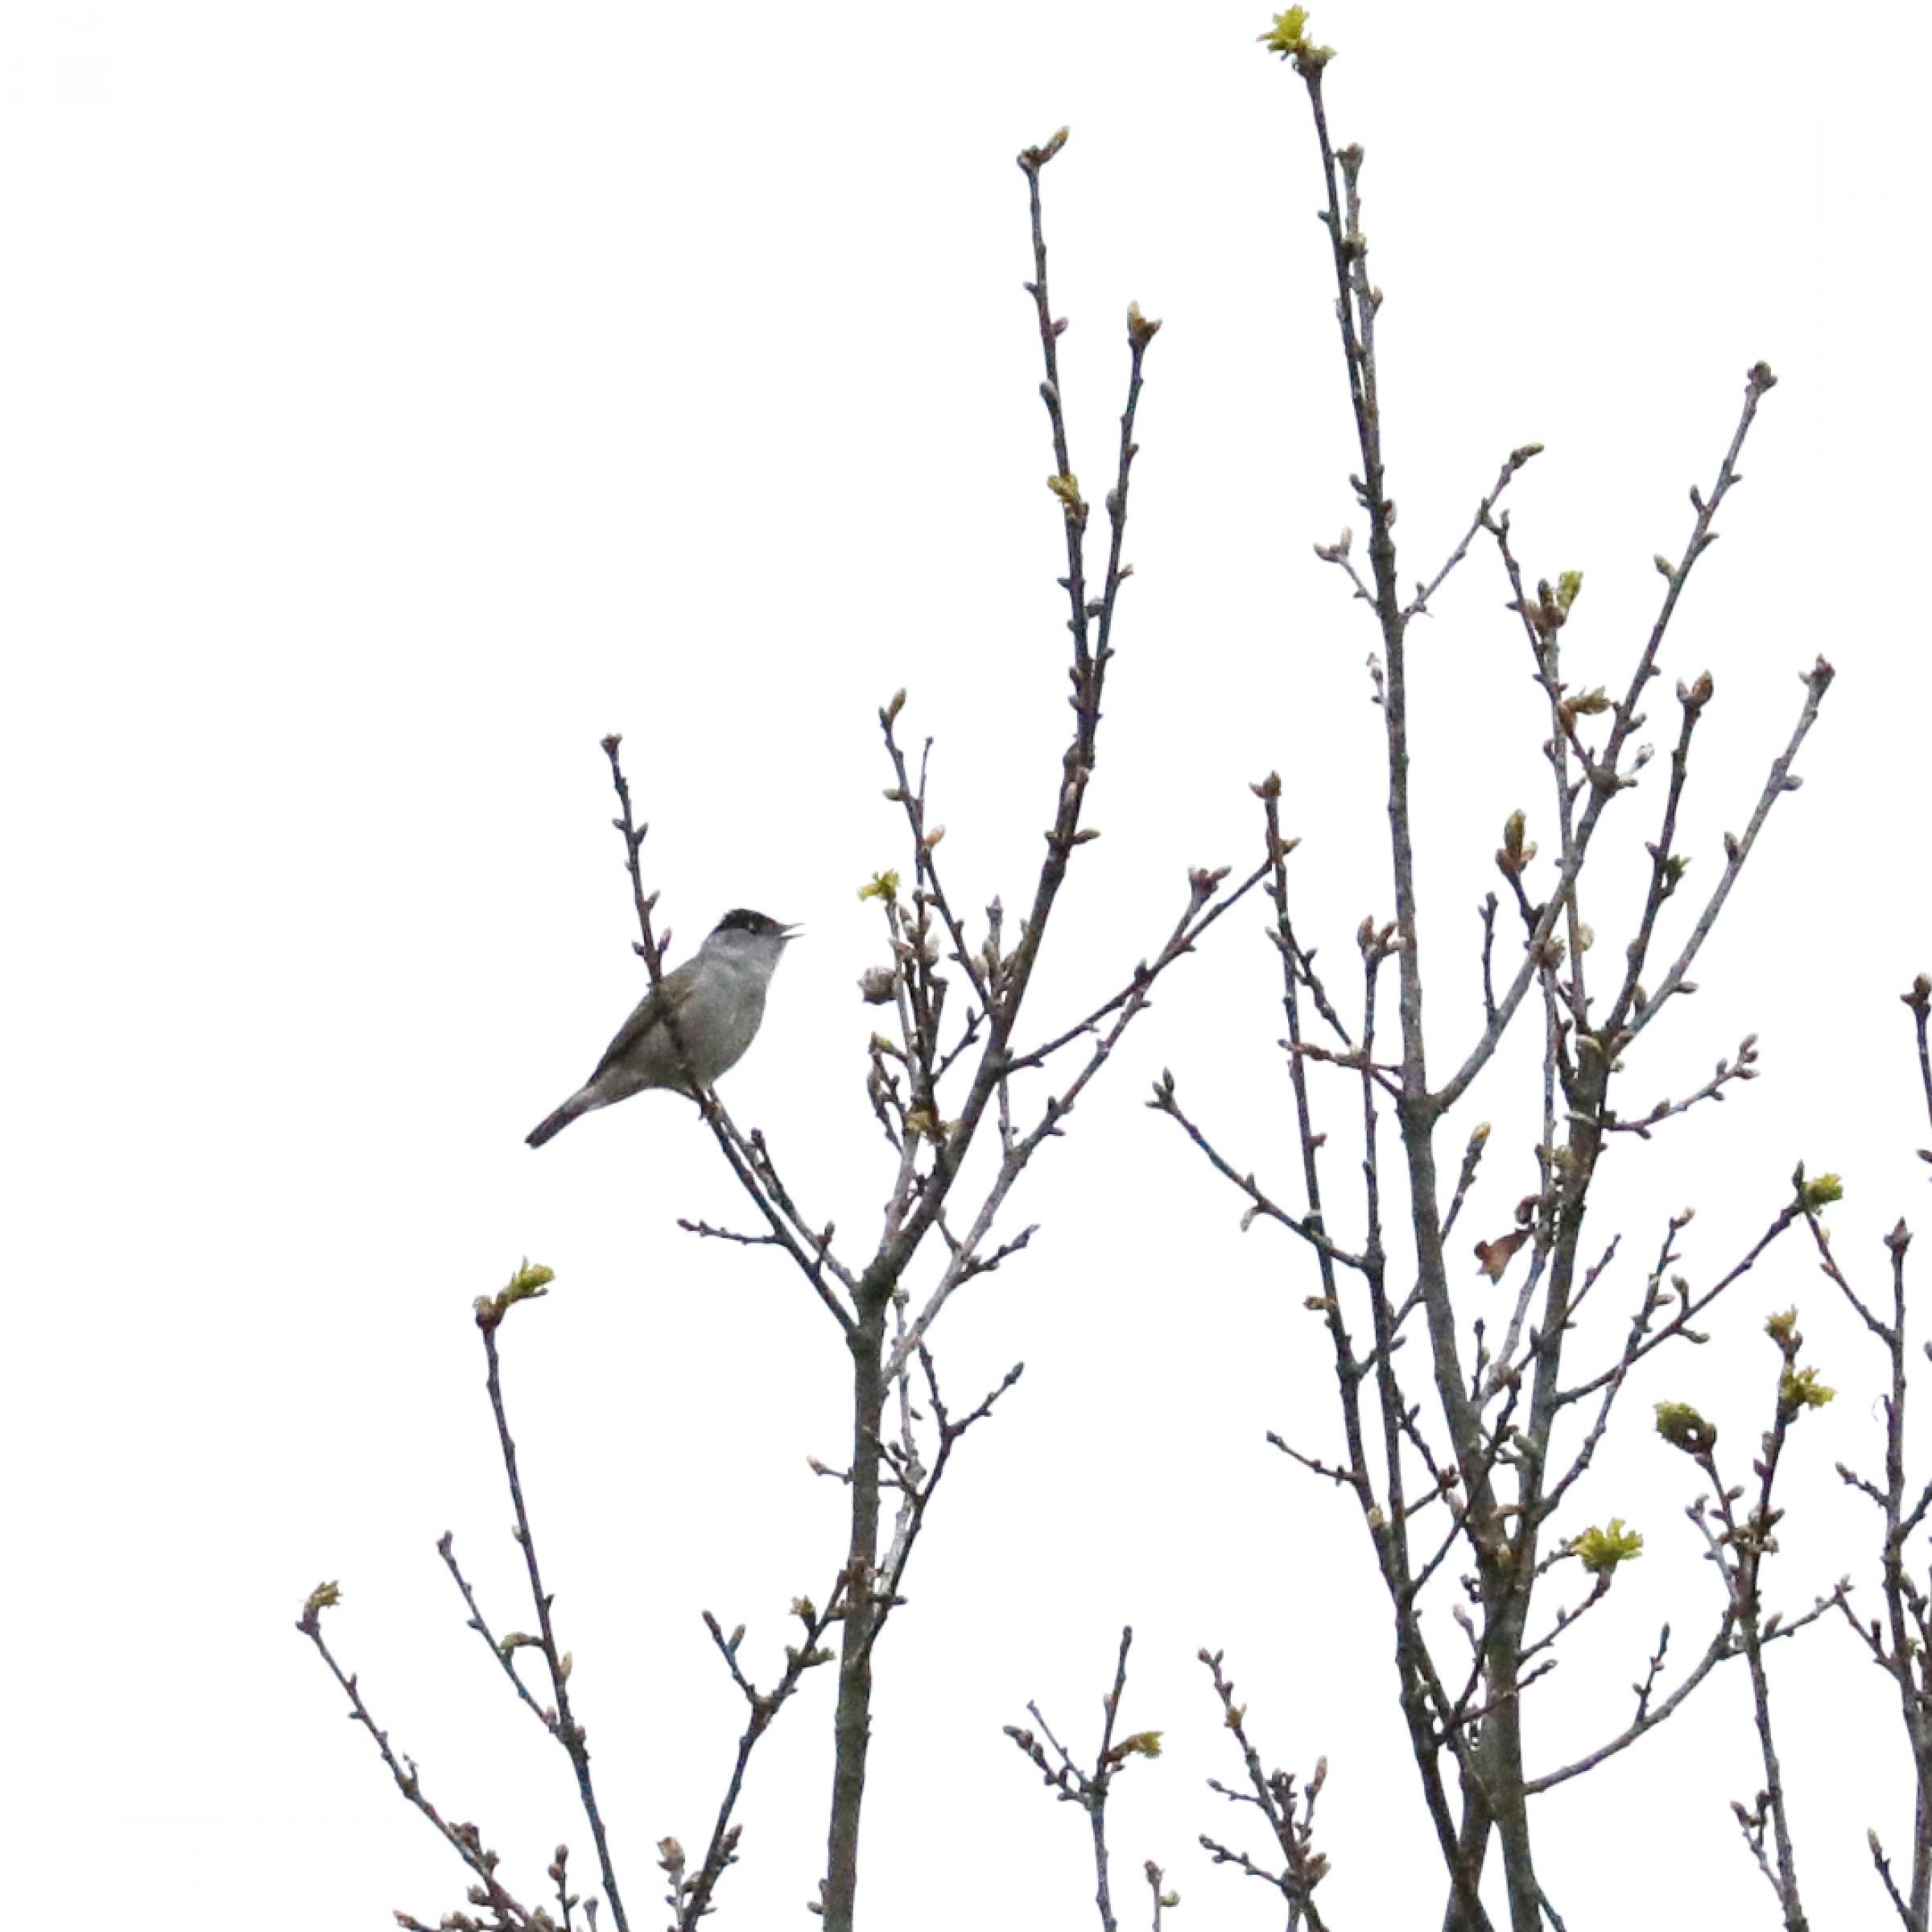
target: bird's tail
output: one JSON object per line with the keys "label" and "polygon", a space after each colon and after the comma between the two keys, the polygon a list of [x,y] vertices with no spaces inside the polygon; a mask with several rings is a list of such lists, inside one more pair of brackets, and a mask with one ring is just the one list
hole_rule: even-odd
{"label": "bird's tail", "polygon": [[526,1135],[526,1144],[533,1148],[542,1146],[576,1117],[595,1104],[580,1091],[550,1114]]}

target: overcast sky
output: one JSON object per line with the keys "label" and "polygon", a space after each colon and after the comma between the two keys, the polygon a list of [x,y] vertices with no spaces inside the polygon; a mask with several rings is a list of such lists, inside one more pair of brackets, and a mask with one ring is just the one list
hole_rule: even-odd
{"label": "overcast sky", "polygon": [[[1069,124],[1046,177],[1075,469],[1098,500],[1125,374],[1129,299],[1166,327],[1150,354],[1124,593],[1092,819],[1038,991],[1046,1034],[1083,1010],[1165,933],[1186,866],[1253,862],[1254,780],[1276,768],[1305,933],[1339,968],[1363,915],[1392,916],[1369,649],[1344,584],[1311,554],[1360,517],[1319,192],[1299,84],[1254,44],[1266,6],[992,0],[971,8],[16,2],[0,19],[0,619],[6,645],[10,1232],[6,1594],[16,1774],[7,1892],[21,1920],[342,1931],[459,1905],[463,1875],[390,1784],[294,1623],[305,1592],[339,1578],[328,1625],[445,1814],[479,1822],[527,1897],[566,1839],[588,1869],[566,1767],[491,1667],[434,1551],[451,1530],[500,1628],[527,1623],[469,1315],[527,1253],[559,1272],[506,1332],[513,1418],[635,1925],[657,1924],[655,1840],[702,1845],[740,1722],[698,1615],[749,1625],[746,1656],[769,1678],[793,1596],[828,1588],[842,1548],[842,1495],[807,1457],[842,1461],[845,1356],[825,1314],[778,1259],[698,1242],[679,1216],[741,1222],[729,1177],[687,1106],[654,1094],[530,1153],[526,1129],[583,1078],[642,985],[600,739],[624,733],[645,853],[680,956],[733,906],[803,923],[762,1034],[723,1090],[815,1216],[863,1245],[891,1180],[863,1094],[879,917],[857,889],[902,861],[876,708],[931,735],[935,813],[963,903],[1018,906],[1038,861],[1064,739],[1059,520],[1013,155]],[[1645,1046],[1641,1097],[1686,1090],[1759,1034],[1764,1076],[1606,1170],[1600,1235],[1626,1232],[1581,1350],[1607,1352],[1672,1210],[1695,1203],[1684,1271],[1728,1267],[1784,1200],[1796,1161],[1847,1180],[1837,1251],[1875,1288],[1900,1213],[1922,1218],[1928,1138],[1897,998],[1932,959],[1920,586],[1929,317],[1922,21],[1893,9],[1703,3],[1656,14],[1397,0],[1315,12],[1337,139],[1359,139],[1406,578],[1433,570],[1505,455],[1548,452],[1517,480],[1517,539],[1531,570],[1586,588],[1567,636],[1577,676],[1624,677],[1760,357],[1781,377],[1653,688],[1711,670],[1686,845],[1695,883],[1740,828],[1821,653],[1840,675],[1699,978]],[[861,1913],[889,1927],[1067,1926],[1092,1911],[1081,1824],[999,1734],[1030,1699],[1089,1748],[1125,1621],[1137,1631],[1125,1721],[1170,1748],[1118,1800],[1117,1893],[1150,1856],[1183,1894],[1183,1931],[1278,1922],[1266,1893],[1204,1859],[1201,1832],[1238,1831],[1206,1777],[1236,1776],[1195,1651],[1222,1645],[1269,1757],[1303,1773],[1324,1752],[1323,1896],[1344,1929],[1434,1922],[1442,1890],[1399,1731],[1388,1612],[1338,1494],[1265,1444],[1274,1428],[1312,1453],[1336,1439],[1312,1278],[1141,1102],[1169,1065],[1242,1164],[1290,1187],[1280,1011],[1260,907],[1229,919],[1121,1051],[1013,1203],[1026,1256],[960,1295],[935,1336],[948,1389],[968,1402],[1022,1358],[1026,1374],[960,1451],[881,1655]],[[1870,1513],[1831,1475],[1872,1464],[1881,1359],[1795,1249],[1634,1386],[1566,1531],[1622,1514],[1647,1537],[1526,1718],[1535,1768],[1622,1727],[1632,1682],[1666,1618],[1686,1657],[1719,1593],[1682,1511],[1697,1472],[1647,1427],[1665,1396],[1718,1420],[1741,1469],[1770,1390],[1762,1322],[1794,1300],[1840,1391],[1795,1432],[1772,1600],[1806,1608],[1841,1573],[1876,1603]],[[1422,914],[1434,1046],[1456,1055],[1478,1023],[1476,909],[1510,810],[1550,831],[1536,702],[1494,554],[1474,550],[1415,643]],[[1776,1922],[1728,1802],[1759,1781],[1740,1670],[1600,1775],[1538,1802],[1546,1882],[1570,1928]],[[1842,1624],[1779,1648],[1777,1710],[1814,1922],[1878,1925],[1873,1824],[1909,1862],[1909,1763],[1885,1683]],[[803,1926],[823,1855],[829,1672],[785,1715],[754,1769],[720,1926]],[[1498,1124],[1472,1218],[1494,1232],[1533,1171],[1521,1062],[1471,1108]],[[1655,809],[1641,791],[1619,835],[1628,877]]]}

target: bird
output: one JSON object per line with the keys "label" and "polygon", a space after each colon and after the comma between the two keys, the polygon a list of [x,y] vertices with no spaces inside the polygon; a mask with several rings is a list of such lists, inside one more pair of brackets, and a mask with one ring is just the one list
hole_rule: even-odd
{"label": "bird", "polygon": [[654,1088],[692,1093],[694,1086],[708,1087],[741,1059],[760,1028],[769,985],[784,948],[800,929],[741,907],[726,913],[690,960],[665,976],[641,1001],[610,1042],[588,1081],[526,1135],[527,1145],[539,1148],[579,1117]]}

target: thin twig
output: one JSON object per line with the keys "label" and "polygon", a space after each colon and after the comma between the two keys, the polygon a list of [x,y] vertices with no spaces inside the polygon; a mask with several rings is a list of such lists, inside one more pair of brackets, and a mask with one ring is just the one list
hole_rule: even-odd
{"label": "thin twig", "polygon": [[[474,1876],[483,1897],[478,1902],[487,1903],[515,1932],[540,1932],[540,1921],[522,1906],[495,1876],[497,1855],[485,1847],[474,1824],[447,1823],[423,1789],[415,1761],[393,1749],[386,1732],[378,1725],[361,1693],[357,1678],[344,1671],[321,1634],[319,1612],[340,1601],[336,1587],[329,1583],[312,1592],[295,1627],[312,1642],[349,1701],[351,1717],[369,1733],[399,1791],[456,1852]],[[398,1913],[404,1923],[414,1923]]]}
{"label": "thin twig", "polygon": [[1273,1886],[1287,1903],[1289,1931],[1325,1932],[1324,1922],[1312,1895],[1331,1868],[1327,1858],[1313,1847],[1315,1810],[1327,1774],[1327,1758],[1320,1758],[1312,1777],[1298,1795],[1294,1775],[1279,1769],[1267,1771],[1246,1729],[1246,1707],[1235,1703],[1233,1682],[1221,1670],[1224,1653],[1202,1649],[1196,1654],[1211,1675],[1226,1728],[1235,1740],[1247,1776],[1248,1790],[1236,1791],[1210,1777],[1208,1788],[1237,1805],[1253,1805],[1264,1817],[1285,1862],[1280,1872],[1269,1870],[1244,1853],[1203,1834],[1199,1841],[1216,1864],[1227,1864]]}
{"label": "thin twig", "polygon": [[[1104,1722],[1100,1741],[1091,1770],[1081,1768],[1054,1733],[1034,1701],[1026,1706],[1038,1730],[1009,1725],[1003,1731],[1041,1773],[1042,1780],[1060,1801],[1077,1804],[1088,1818],[1096,1879],[1096,1902],[1103,1932],[1118,1932],[1111,1900],[1110,1859],[1105,1831],[1106,1808],[1113,1780],[1132,1756],[1157,1757],[1160,1750],[1160,1732],[1143,1731],[1116,1741],[1115,1729],[1125,1686],[1133,1633],[1130,1626],[1122,1631],[1113,1687],[1103,1699]],[[1051,1758],[1040,1740],[1042,1736],[1053,1751]]]}
{"label": "thin twig", "polygon": [[824,1633],[844,1612],[842,1578],[819,1609],[808,1599],[795,1600],[791,1611],[803,1629],[799,1645],[786,1646],[786,1668],[770,1691],[762,1691],[745,1675],[737,1657],[744,1633],[741,1626],[728,1637],[710,1612],[703,1613],[706,1628],[749,1709],[737,1748],[733,1765],[704,1857],[695,1877],[686,1878],[680,1855],[675,1870],[665,1847],[677,1846],[675,1839],[660,1841],[661,1862],[674,1879],[671,1902],[678,1914],[675,1932],[696,1932],[700,1921],[714,1909],[712,1901],[720,1878],[735,1860],[742,1830],[733,1821],[753,1752],[807,1670],[832,1660],[834,1653],[824,1645]]}
{"label": "thin twig", "polygon": [[487,1388],[515,1516],[513,1537],[522,1550],[539,1627],[539,1645],[550,1675],[556,1716],[549,1727],[569,1758],[576,1777],[580,1803],[592,1831],[605,1896],[618,1932],[629,1931],[611,1857],[607,1835],[596,1797],[585,1732],[572,1711],[568,1686],[572,1659],[557,1645],[551,1613],[553,1598],[543,1584],[502,1393],[497,1332],[507,1309],[503,1296],[480,1301],[475,1315],[487,1356]]}

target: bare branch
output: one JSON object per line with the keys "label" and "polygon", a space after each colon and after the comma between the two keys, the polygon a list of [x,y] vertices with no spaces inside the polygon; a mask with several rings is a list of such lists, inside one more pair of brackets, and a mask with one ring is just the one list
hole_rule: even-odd
{"label": "bare branch", "polygon": [[627,1924],[592,1777],[586,1732],[572,1712],[568,1689],[572,1658],[557,1645],[551,1614],[554,1597],[543,1585],[502,1393],[497,1333],[509,1307],[518,1298],[512,1290],[477,1302],[475,1319],[486,1351],[486,1385],[515,1517],[514,1537],[522,1553],[539,1630],[538,1645],[550,1676],[555,1718],[546,1723],[570,1760],[576,1782],[580,1802],[592,1833],[604,1891],[618,1932],[627,1932]]}
{"label": "bare branch", "polygon": [[673,1880],[667,1901],[677,1914],[674,1932],[693,1932],[713,1909],[712,1901],[719,1881],[736,1858],[742,1830],[733,1820],[753,1750],[808,1670],[834,1659],[823,1641],[828,1629],[844,1614],[843,1578],[832,1589],[822,1611],[807,1598],[795,1600],[791,1609],[803,1627],[800,1642],[785,1648],[786,1669],[770,1691],[760,1691],[742,1671],[737,1653],[745,1633],[741,1625],[728,1637],[708,1610],[702,1614],[708,1631],[749,1709],[737,1748],[733,1765],[704,1855],[696,1874],[687,1875],[681,1847],[673,1837],[659,1841],[660,1865]]}
{"label": "bare branch", "polygon": [[1589,1770],[1622,1752],[1676,1712],[1715,1666],[1736,1653],[1732,1647],[1733,1616],[1728,1610],[1693,1669],[1662,1701],[1653,1704],[1650,1700],[1669,1646],[1670,1625],[1663,1626],[1658,1648],[1648,1662],[1645,1678],[1632,1687],[1637,1700],[1635,1713],[1624,1729],[1604,1744],[1555,1770],[1525,1780],[1524,1790],[1528,1796],[1544,1792]]}
{"label": "bare branch", "polygon": [[1908,1932],[1926,1932],[1926,1921],[1922,1916],[1909,1905],[1900,1893],[1892,1876],[1890,1866],[1876,1831],[1868,1830],[1868,1844],[1875,1868],[1902,1925]]}
{"label": "bare branch", "polygon": [[[1656,659],[1695,564],[1716,539],[1712,525],[1719,506],[1738,480],[1736,464],[1761,402],[1777,379],[1762,362],[1747,373],[1744,405],[1708,500],[1693,489],[1696,518],[1682,559],[1669,572],[1666,597],[1621,702],[1612,708],[1612,724],[1604,745],[1593,762],[1604,781],[1591,786],[1557,880],[1515,976],[1458,1071],[1430,1100],[1438,1115],[1451,1107],[1491,1059],[1538,969],[1539,952],[1567,905],[1604,807],[1624,784],[1619,775],[1622,754],[1639,719],[1637,708],[1646,685],[1657,673]],[[1814,716],[1822,689],[1811,693],[1806,716],[1785,755],[1787,776],[1789,759]],[[1753,824],[1761,825],[1764,803]]]}
{"label": "bare branch", "polygon": [[1116,1741],[1114,1732],[1126,1682],[1128,1657],[1133,1639],[1131,1627],[1123,1629],[1113,1687],[1103,1699],[1104,1726],[1092,1769],[1082,1769],[1054,1734],[1034,1702],[1027,1710],[1054,1752],[1051,1760],[1033,1729],[1009,1725],[1003,1731],[1042,1774],[1043,1781],[1061,1801],[1077,1804],[1088,1818],[1096,1883],[1096,1901],[1103,1932],[1118,1932],[1110,1892],[1110,1856],[1106,1839],[1105,1811],[1113,1781],[1132,1756],[1158,1757],[1161,1735],[1158,1732],[1141,1732]]}
{"label": "bare branch", "polygon": [[[393,1749],[386,1732],[377,1724],[360,1691],[357,1678],[345,1672],[321,1635],[320,1612],[341,1600],[336,1586],[327,1583],[311,1594],[295,1628],[308,1637],[349,1701],[352,1717],[369,1733],[399,1791],[456,1852],[474,1876],[480,1895],[475,1902],[488,1904],[514,1932],[541,1932],[541,1920],[524,1908],[495,1876],[498,1855],[485,1847],[474,1823],[448,1823],[423,1790],[415,1762]],[[398,1919],[406,1925],[415,1922],[398,1913]]]}
{"label": "bare branch", "polygon": [[1705,1084],[1682,1100],[1658,1101],[1647,1115],[1633,1119],[1609,1118],[1604,1121],[1605,1132],[1630,1132],[1647,1141],[1651,1129],[1662,1121],[1688,1112],[1691,1108],[1705,1100],[1723,1101],[1724,1088],[1734,1083],[1757,1079],[1757,1034],[1750,1034],[1740,1043],[1736,1059],[1719,1059],[1712,1076]]}
{"label": "bare branch", "polygon": [[972,1426],[985,1418],[1001,1397],[1019,1381],[1025,1364],[1017,1363],[972,1411],[956,1419],[950,1415],[941,1394],[932,1358],[927,1348],[919,1345],[915,1351],[927,1383],[928,1400],[939,1434],[932,1468],[924,1480],[908,1488],[901,1525],[881,1567],[880,1600],[871,1636],[874,1643],[900,1597],[900,1586],[935,1492],[947,1469],[957,1443]]}
{"label": "bare branch", "polygon": [[1821,704],[1835,675],[1833,667],[1820,656],[1811,671],[1802,675],[1807,696],[1785,750],[1776,758],[1742,837],[1725,835],[1726,867],[1679,955],[1647,1004],[1633,1011],[1628,1030],[1629,1038],[1640,1034],[1671,997],[1685,988],[1687,972],[1706,941],[1777,799],[1785,792],[1797,789],[1799,782],[1790,767],[1817,718]]}
{"label": "bare branch", "polygon": [[1426,586],[1418,583],[1416,597],[1402,613],[1405,622],[1426,613],[1432,597],[1466,555],[1478,531],[1492,526],[1493,510],[1516,473],[1542,451],[1542,445],[1532,443],[1520,447],[1506,457],[1496,481],[1488,495],[1482,499],[1469,526],[1444,564]]}
{"label": "bare branch", "polygon": [[1226,1728],[1236,1740],[1247,1777],[1248,1790],[1236,1791],[1211,1778],[1208,1787],[1236,1804],[1253,1805],[1265,1818],[1284,1861],[1278,1872],[1261,1866],[1245,1854],[1203,1834],[1199,1841],[1217,1864],[1228,1864],[1274,1887],[1287,1903],[1289,1929],[1307,1926],[1309,1932],[1324,1932],[1324,1922],[1312,1895],[1331,1868],[1327,1856],[1313,1847],[1315,1810],[1328,1772],[1326,1757],[1319,1761],[1314,1775],[1298,1794],[1294,1775],[1282,1770],[1267,1771],[1245,1728],[1246,1707],[1235,1703],[1233,1682],[1221,1672],[1224,1653],[1202,1649],[1198,1658],[1209,1670]]}

